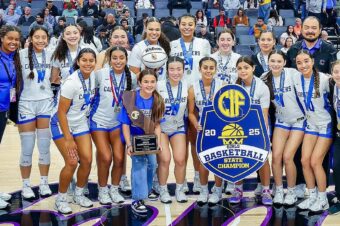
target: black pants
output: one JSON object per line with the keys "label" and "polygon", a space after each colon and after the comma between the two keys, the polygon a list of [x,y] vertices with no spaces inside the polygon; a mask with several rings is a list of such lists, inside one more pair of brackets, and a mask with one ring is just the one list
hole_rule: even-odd
{"label": "black pants", "polygon": [[4,133],[7,122],[8,116],[8,112],[6,111],[2,112],[0,112],[0,144],[2,139]]}
{"label": "black pants", "polygon": [[335,185],[335,189],[336,195],[340,200],[340,133],[339,131],[335,137],[335,139],[333,145],[334,149],[333,160],[333,178]]}

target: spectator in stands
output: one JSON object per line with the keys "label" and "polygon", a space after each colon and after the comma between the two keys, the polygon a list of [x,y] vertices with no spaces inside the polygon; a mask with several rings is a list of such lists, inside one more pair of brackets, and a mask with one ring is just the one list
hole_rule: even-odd
{"label": "spectator in stands", "polygon": [[18,21],[20,17],[20,15],[14,13],[14,7],[13,5],[9,5],[8,8],[8,12],[3,18],[7,25],[15,25],[13,26],[17,25]]}
{"label": "spectator in stands", "polygon": [[240,1],[238,0],[224,0],[223,7],[225,11],[226,9],[227,14],[226,12],[226,16],[229,18],[233,16],[231,15],[230,14],[229,16],[228,11],[231,9],[235,10],[240,8],[241,6]]}
{"label": "spectator in stands", "polygon": [[135,43],[134,39],[132,33],[133,35],[133,33],[129,26],[128,25],[128,21],[126,19],[122,19],[121,21],[121,25],[125,31],[126,31],[130,46],[130,48],[134,48],[133,47]]}
{"label": "spectator in stands", "polygon": [[22,25],[27,26],[31,25],[35,20],[35,19],[31,14],[31,8],[28,6],[27,5],[24,9],[24,14],[19,18],[18,25]]}
{"label": "spectator in stands", "polygon": [[235,27],[239,25],[244,26],[249,26],[249,21],[247,16],[245,15],[244,10],[242,7],[240,7],[237,12],[237,13],[234,17],[232,21],[232,26]]}
{"label": "spectator in stands", "polygon": [[135,0],[135,8],[138,9],[154,9],[154,2],[150,0]]}
{"label": "spectator in stands", "polygon": [[77,9],[77,0],[64,0],[64,5],[63,6],[64,10],[67,9],[68,9],[68,5],[71,4],[71,8],[73,9]]}
{"label": "spectator in stands", "polygon": [[290,9],[294,10],[294,8],[293,4],[291,0],[276,0],[276,9],[279,13],[279,10],[284,9]]}
{"label": "spectator in stands", "polygon": [[257,8],[257,4],[258,2],[257,1],[259,0],[247,0],[247,7],[248,9],[252,7],[251,6],[253,3],[253,8]]}
{"label": "spectator in stands", "polygon": [[100,30],[100,29],[104,28],[108,31],[110,31],[117,25],[116,20],[113,14],[112,13],[108,13],[105,17],[103,23],[97,27],[96,32],[98,35]]}
{"label": "spectator in stands", "polygon": [[287,28],[286,32],[282,33],[281,38],[280,36],[280,41],[281,45],[285,45],[286,41],[286,40],[288,37],[292,38],[293,42],[293,44],[298,40],[298,36],[294,33],[294,27],[292,25],[288,25]]}
{"label": "spectator in stands", "polygon": [[122,14],[120,18],[120,20],[123,19],[127,19],[128,21],[129,26],[133,28],[134,26],[134,19],[130,14],[130,10],[128,9],[124,9]]}
{"label": "spectator in stands", "polygon": [[327,0],[326,8],[326,12],[327,18],[325,20],[324,27],[335,27],[336,25],[337,13],[335,9],[336,5],[336,0]]}
{"label": "spectator in stands", "polygon": [[3,14],[0,14],[0,27],[1,27],[7,23],[3,20]]}
{"label": "spectator in stands", "polygon": [[[9,6],[11,5],[14,10],[14,14],[18,15],[22,15],[22,10],[21,6],[17,6],[16,1],[17,0],[10,0],[10,2]],[[5,14],[8,14],[9,8],[8,6],[5,12]]]}
{"label": "spectator in stands", "polygon": [[72,3],[68,2],[70,3],[67,3],[67,8],[63,10],[62,15],[62,16],[67,17],[71,17],[78,16],[78,11],[72,7]]}
{"label": "spectator in stands", "polygon": [[306,0],[295,0],[295,7],[294,5],[295,10],[295,14],[298,15],[298,12],[301,7],[301,19],[302,19],[306,18],[307,14],[306,9]]}
{"label": "spectator in stands", "polygon": [[143,13],[142,16],[142,18],[136,22],[135,32],[136,36],[138,34],[142,34],[144,32],[145,24],[149,16],[147,13]]}
{"label": "spectator in stands", "polygon": [[44,22],[47,23],[48,23],[52,26],[50,27],[54,27],[56,23],[55,17],[50,14],[50,12],[49,8],[45,7],[47,8],[43,9]]}
{"label": "spectator in stands", "polygon": [[294,33],[298,36],[302,35],[301,34],[302,24],[302,20],[300,18],[296,18],[295,21],[294,29]]}
{"label": "spectator in stands", "polygon": [[60,35],[64,30],[66,26],[66,18],[63,16],[62,16],[58,18],[58,22],[54,28],[54,36],[55,36],[59,37]]}
{"label": "spectator in stands", "polygon": [[285,53],[286,55],[287,53],[290,48],[294,43],[294,41],[292,37],[287,37],[285,40],[283,47],[282,46],[281,51]]}
{"label": "spectator in stands", "polygon": [[176,40],[180,38],[181,36],[180,32],[177,26],[176,25],[176,18],[175,18],[171,16],[169,17],[167,17],[161,27],[161,29],[166,37],[168,38],[170,42],[174,40]]}
{"label": "spectator in stands", "polygon": [[202,25],[200,29],[200,32],[195,35],[199,38],[202,38],[208,40],[211,47],[214,48],[215,48],[215,41],[213,35],[209,32],[208,31],[206,26],[204,25]]}
{"label": "spectator in stands", "polygon": [[125,10],[130,8],[124,4],[123,1],[124,0],[118,0],[116,7],[116,17],[119,18],[120,18],[123,13],[124,9]]}
{"label": "spectator in stands", "polygon": [[314,16],[318,18],[321,22],[321,25],[323,21],[322,14],[326,12],[326,1],[328,0],[306,0],[306,8],[308,16]]}
{"label": "spectator in stands", "polygon": [[328,39],[329,36],[327,31],[326,30],[322,30],[321,35],[321,39],[331,44],[333,43],[329,40]]}
{"label": "spectator in stands", "polygon": [[89,0],[87,4],[82,8],[81,15],[85,17],[89,17],[98,18],[99,14],[98,6],[94,3],[96,3],[96,0]]}
{"label": "spectator in stands", "polygon": [[269,17],[270,10],[271,6],[271,0],[261,0],[263,1],[259,1],[259,5],[258,16],[263,18],[264,19],[264,23],[267,24]]}
{"label": "spectator in stands", "polygon": [[36,18],[35,22],[34,22],[30,25],[29,30],[30,31],[36,26],[41,26],[45,27],[48,31],[49,32],[49,36],[51,36],[53,33],[53,27],[48,23],[44,22],[44,18],[42,13],[38,13],[36,16]]}
{"label": "spectator in stands", "polygon": [[109,47],[108,38],[108,31],[107,29],[103,27],[103,28],[100,29],[99,32],[98,38],[100,41],[102,45],[103,49],[107,49]]}
{"label": "spectator in stands", "polygon": [[46,7],[50,10],[50,14],[55,17],[59,15],[59,12],[57,7],[53,4],[53,0],[47,0]]}
{"label": "spectator in stands", "polygon": [[213,26],[214,28],[219,27],[226,27],[230,25],[230,20],[226,15],[225,17],[225,12],[223,8],[220,8],[219,11],[219,15],[215,16],[213,20]]}
{"label": "spectator in stands", "polygon": [[268,29],[267,25],[264,22],[264,18],[260,17],[258,17],[257,22],[257,23],[250,28],[249,35],[254,35],[255,38],[258,39],[263,31],[267,31]]}
{"label": "spectator in stands", "polygon": [[205,28],[208,24],[207,18],[204,14],[203,10],[199,9],[198,11],[197,9],[195,16],[196,14],[196,28],[199,28],[203,26],[204,24]]}
{"label": "spectator in stands", "polygon": [[178,7],[182,8],[186,8],[188,14],[189,12],[190,14],[190,10],[192,7],[190,0],[168,0],[168,3],[167,8],[169,9],[170,15],[172,15],[172,11],[174,8],[178,8]]}
{"label": "spectator in stands", "polygon": [[209,2],[209,0],[202,0],[202,8],[203,8],[206,13],[208,8]]}
{"label": "spectator in stands", "polygon": [[270,10],[270,14],[267,25],[269,26],[267,27],[273,28],[273,26],[283,26],[283,20],[281,16],[279,15],[278,14],[276,10],[275,9],[271,9],[273,10]]}
{"label": "spectator in stands", "polygon": [[77,26],[80,31],[81,35],[81,39],[80,44],[81,45],[89,44],[90,45],[92,49],[96,49],[97,50],[96,54],[100,52],[102,50],[102,46],[100,41],[94,34],[94,30],[93,28],[88,26],[86,22],[83,20],[82,20],[77,23]]}

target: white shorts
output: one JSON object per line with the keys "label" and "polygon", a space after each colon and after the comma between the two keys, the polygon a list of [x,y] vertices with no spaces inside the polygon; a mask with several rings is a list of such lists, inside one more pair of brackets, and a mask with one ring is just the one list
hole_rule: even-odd
{"label": "white shorts", "polygon": [[330,122],[327,124],[320,126],[314,125],[307,122],[306,128],[305,129],[305,133],[321,137],[329,138],[333,138],[332,129],[332,123]]}
{"label": "white shorts", "polygon": [[291,131],[292,130],[305,131],[306,123],[306,121],[304,120],[298,120],[297,122],[293,123],[289,123],[283,122],[278,119],[276,119],[275,126],[276,127]]}
{"label": "white shorts", "polygon": [[96,131],[102,131],[111,132],[117,129],[120,129],[121,127],[121,123],[117,121],[112,123],[108,123],[104,124],[95,122],[95,121],[90,119],[90,130],[91,132]]}
{"label": "white shorts", "polygon": [[[90,133],[88,123],[87,121],[83,121],[85,122],[80,122],[76,124],[70,125],[71,124],[68,125],[71,133],[73,137],[75,137]],[[58,118],[57,113],[53,115],[50,122],[50,128],[53,140],[56,140],[60,138],[64,137],[64,136],[60,127]]]}
{"label": "white shorts", "polygon": [[186,134],[185,126],[183,124],[183,126],[178,129],[179,130],[173,131],[171,131],[163,130],[163,128],[161,132],[167,135],[168,135],[169,139],[175,135],[180,134]]}
{"label": "white shorts", "polygon": [[21,100],[19,101],[18,110],[18,124],[23,124],[28,123],[34,121],[38,118],[50,118],[52,113],[53,103],[54,105],[53,98],[49,98],[51,99],[47,99],[35,101],[31,101]]}

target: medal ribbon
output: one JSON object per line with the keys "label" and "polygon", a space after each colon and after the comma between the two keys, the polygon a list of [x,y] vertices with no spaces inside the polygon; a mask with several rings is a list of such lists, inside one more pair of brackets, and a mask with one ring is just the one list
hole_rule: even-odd
{"label": "medal ribbon", "polygon": [[190,70],[192,70],[193,64],[192,66],[193,62],[193,58],[192,54],[193,50],[193,45],[194,39],[193,37],[192,41],[189,46],[189,51],[187,51],[185,43],[183,39],[184,38],[180,38],[181,49],[182,49],[185,62],[185,64],[190,66]]}
{"label": "medal ribbon", "polygon": [[285,72],[283,69],[281,73],[280,80],[279,91],[276,90],[275,84],[274,77],[272,79],[272,83],[274,91],[275,100],[278,105],[282,107],[285,107],[283,98],[284,88],[285,76]]}
{"label": "medal ribbon", "polygon": [[227,77],[229,79],[226,81],[230,83],[231,78],[229,77],[231,76],[226,73],[227,69],[227,67],[231,58],[231,54],[227,55],[227,59],[225,64],[223,66],[223,62],[221,54],[219,52],[218,57],[218,76],[219,76],[221,80],[225,81]]}
{"label": "medal ribbon", "polygon": [[[71,55],[70,50],[67,50],[67,55],[66,53],[67,59],[67,66],[70,67],[69,72],[71,75],[74,71],[73,66],[74,59],[73,61]],[[78,47],[76,56],[78,55],[80,51],[80,47]]]}
{"label": "medal ribbon", "polygon": [[204,89],[204,85],[202,80],[199,81],[201,92],[203,100],[203,104],[204,106],[211,105],[212,103],[212,98],[214,94],[215,85],[215,81],[213,78],[211,85],[210,91],[208,99],[207,98],[206,93]]}
{"label": "medal ribbon", "polygon": [[124,92],[125,82],[125,72],[122,74],[119,86],[118,86],[117,82],[116,77],[113,70],[111,68],[110,70],[110,81],[111,89],[113,97],[112,108],[116,103],[116,106],[119,106],[121,102],[123,93]]}
{"label": "medal ribbon", "polygon": [[269,70],[268,66],[265,61],[264,56],[261,51],[259,54],[260,58],[260,62],[265,73],[266,72]]}
{"label": "medal ribbon", "polygon": [[32,55],[33,59],[34,69],[35,67],[38,73],[38,83],[43,82],[45,76],[46,68],[46,57],[45,50],[43,50],[42,53],[42,63],[40,64],[37,59],[35,51],[32,51]]}
{"label": "medal ribbon", "polygon": [[171,85],[169,81],[167,81],[166,86],[167,90],[171,105],[171,108],[175,115],[177,115],[178,112],[182,94],[182,85],[181,80],[178,85],[178,90],[176,99],[175,100],[172,92]]}
{"label": "medal ribbon", "polygon": [[83,76],[79,69],[78,72],[78,76],[81,82],[84,94],[83,94],[86,106],[87,105],[90,103],[90,99],[91,83],[91,77],[89,77],[89,89],[87,89],[87,88],[84,77]]}
{"label": "medal ribbon", "polygon": [[[254,77],[253,78],[251,84],[250,93],[250,95],[249,93],[252,103],[253,101],[253,99],[255,91],[256,85],[256,81]],[[242,80],[241,84],[244,88],[245,86],[245,85],[243,81]]]}
{"label": "medal ribbon", "polygon": [[301,75],[301,81],[303,94],[305,106],[307,111],[314,111],[314,109],[312,105],[312,97],[313,91],[314,79],[314,75],[312,74],[308,90],[307,96],[306,98],[305,87],[305,81],[303,75]]}

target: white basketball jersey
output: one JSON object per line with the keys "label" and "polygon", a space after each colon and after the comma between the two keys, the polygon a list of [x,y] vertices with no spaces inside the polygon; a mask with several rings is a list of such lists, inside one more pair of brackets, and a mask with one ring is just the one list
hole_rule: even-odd
{"label": "white basketball jersey", "polygon": [[259,78],[255,76],[252,77],[255,79],[255,88],[253,96],[251,94],[251,86],[246,86],[244,87],[249,95],[250,95],[251,103],[252,104],[256,104],[261,105],[261,107],[262,109],[267,108],[269,108],[270,102],[270,93],[269,89],[265,83]]}
{"label": "white basketball jersey", "polygon": [[241,57],[241,55],[237,53],[231,52],[230,56],[221,55],[219,51],[218,51],[211,55],[211,57],[215,59],[217,63],[217,72],[215,76],[215,77],[220,79],[223,81],[228,84],[235,84],[236,81],[238,77],[236,65],[237,60]]}

